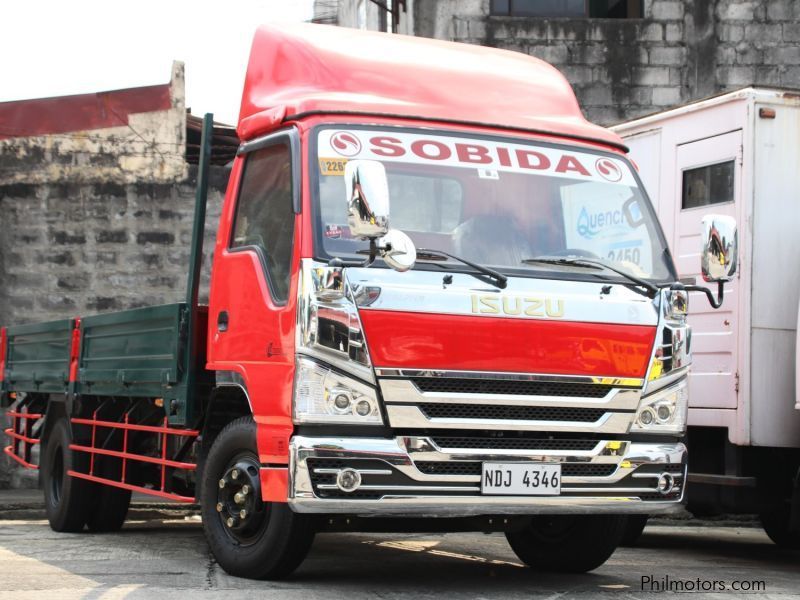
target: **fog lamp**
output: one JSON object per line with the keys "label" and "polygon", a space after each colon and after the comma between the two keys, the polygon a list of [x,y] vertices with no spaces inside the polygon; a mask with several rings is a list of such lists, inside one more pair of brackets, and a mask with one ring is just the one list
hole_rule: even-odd
{"label": "fog lamp", "polygon": [[340,471],[337,475],[336,483],[341,491],[349,493],[357,490],[361,483],[361,476],[356,470],[348,468]]}

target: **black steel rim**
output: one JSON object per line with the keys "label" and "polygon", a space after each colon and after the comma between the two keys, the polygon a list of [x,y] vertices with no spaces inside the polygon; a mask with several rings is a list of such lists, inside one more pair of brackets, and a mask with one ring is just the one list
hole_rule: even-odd
{"label": "black steel rim", "polygon": [[265,503],[261,500],[260,477],[260,465],[256,457],[250,453],[243,453],[235,456],[228,462],[217,484],[217,500],[214,508],[222,528],[233,542],[240,546],[248,546],[257,542],[264,533],[269,523],[270,511],[269,503]]}

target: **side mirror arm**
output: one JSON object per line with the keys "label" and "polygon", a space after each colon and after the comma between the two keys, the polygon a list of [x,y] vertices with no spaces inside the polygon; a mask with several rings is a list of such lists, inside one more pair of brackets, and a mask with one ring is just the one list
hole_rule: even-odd
{"label": "side mirror arm", "polygon": [[376,238],[369,238],[369,251],[368,258],[362,263],[361,267],[368,267],[372,265],[376,259],[378,254],[378,247]]}
{"label": "side mirror arm", "polygon": [[715,299],[711,290],[706,287],[695,285],[685,285],[684,289],[689,292],[694,291],[705,293],[710,304],[713,309],[719,309],[724,299],[724,281],[718,281],[717,299]]}

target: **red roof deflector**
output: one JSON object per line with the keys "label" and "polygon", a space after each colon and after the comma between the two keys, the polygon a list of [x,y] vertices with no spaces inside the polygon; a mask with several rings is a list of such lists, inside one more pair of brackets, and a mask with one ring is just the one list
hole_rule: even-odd
{"label": "red roof deflector", "polygon": [[254,37],[245,83],[238,127],[239,138],[248,140],[278,127],[282,122],[307,113],[345,113],[371,115],[388,115],[438,121],[489,125],[594,141],[626,149],[620,137],[607,129],[588,123],[583,116],[571,86],[560,72],[545,62],[521,53],[443,41],[320,25],[260,26]]}

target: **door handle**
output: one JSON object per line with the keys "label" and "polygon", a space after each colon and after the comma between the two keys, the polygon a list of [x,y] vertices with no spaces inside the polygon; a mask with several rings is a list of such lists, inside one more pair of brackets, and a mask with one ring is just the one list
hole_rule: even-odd
{"label": "door handle", "polygon": [[219,332],[224,332],[228,330],[229,321],[229,317],[227,311],[219,311],[217,322],[217,328]]}

